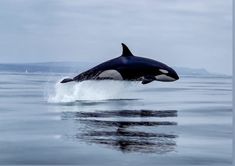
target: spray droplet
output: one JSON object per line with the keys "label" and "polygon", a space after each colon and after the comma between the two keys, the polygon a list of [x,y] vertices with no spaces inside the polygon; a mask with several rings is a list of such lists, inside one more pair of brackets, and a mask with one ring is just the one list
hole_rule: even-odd
{"label": "spray droplet", "polygon": [[83,100],[94,100],[92,101],[102,100],[117,99],[126,98],[128,88],[131,84],[130,82],[124,81],[104,80],[100,81],[94,80],[90,80],[88,81],[78,82],[74,82],[63,84],[59,83],[59,82],[55,84],[55,89],[53,94],[49,95],[48,100],[48,102],[53,103],[73,102]]}

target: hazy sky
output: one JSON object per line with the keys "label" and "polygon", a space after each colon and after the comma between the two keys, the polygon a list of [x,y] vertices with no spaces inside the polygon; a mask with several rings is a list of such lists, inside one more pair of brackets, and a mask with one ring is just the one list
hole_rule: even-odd
{"label": "hazy sky", "polygon": [[197,68],[205,68],[209,71],[223,73],[232,73],[232,0],[123,0],[0,0],[0,63],[13,62],[37,62],[60,61],[90,61],[99,63],[117,56],[121,55],[121,42],[126,43],[134,54],[155,59],[163,62],[171,66],[179,66]]}

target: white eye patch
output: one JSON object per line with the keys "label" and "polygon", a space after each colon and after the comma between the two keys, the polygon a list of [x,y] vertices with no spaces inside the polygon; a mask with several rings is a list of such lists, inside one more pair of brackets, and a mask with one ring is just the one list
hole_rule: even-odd
{"label": "white eye patch", "polygon": [[159,71],[165,74],[169,73],[168,72],[168,71],[163,69],[159,69]]}

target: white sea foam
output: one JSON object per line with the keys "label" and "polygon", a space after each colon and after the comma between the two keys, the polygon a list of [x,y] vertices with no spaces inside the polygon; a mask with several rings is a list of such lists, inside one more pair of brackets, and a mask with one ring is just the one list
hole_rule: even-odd
{"label": "white sea foam", "polygon": [[128,88],[130,87],[131,83],[129,82],[123,81],[103,80],[98,81],[94,81],[88,80],[90,81],[76,82],[71,82],[63,84],[62,84],[58,82],[54,85],[54,90],[50,89],[48,95],[48,102],[52,103],[56,103],[71,102],[83,100],[90,100],[95,101],[100,100],[119,99],[126,98]]}

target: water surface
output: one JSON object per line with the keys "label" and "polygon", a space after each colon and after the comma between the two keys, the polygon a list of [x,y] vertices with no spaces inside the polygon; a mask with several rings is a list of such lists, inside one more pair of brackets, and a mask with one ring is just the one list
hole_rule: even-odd
{"label": "water surface", "polygon": [[5,72],[1,73],[0,90],[0,164],[73,164],[96,165],[164,165],[214,165],[231,165],[232,159],[232,81],[231,77],[221,76],[181,76],[180,81],[168,83],[156,82],[146,85],[136,83],[104,82],[89,82],[77,85],[72,83],[62,87],[55,83],[63,77],[59,74],[45,73],[39,74]]}

